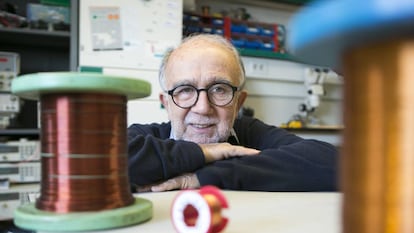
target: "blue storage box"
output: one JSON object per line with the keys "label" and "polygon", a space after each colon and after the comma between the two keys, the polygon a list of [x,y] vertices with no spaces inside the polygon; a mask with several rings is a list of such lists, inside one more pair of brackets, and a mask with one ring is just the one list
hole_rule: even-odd
{"label": "blue storage box", "polygon": [[232,44],[236,47],[241,48],[245,47],[246,40],[244,39],[231,39]]}
{"label": "blue storage box", "polygon": [[247,28],[245,25],[231,25],[231,32],[241,33],[245,33]]}
{"label": "blue storage box", "polygon": [[261,34],[261,28],[259,27],[247,27],[246,30],[246,34],[257,35]]}
{"label": "blue storage box", "polygon": [[261,47],[263,43],[264,42],[257,40],[252,40],[250,41],[246,41],[245,44],[245,48],[257,49]]}

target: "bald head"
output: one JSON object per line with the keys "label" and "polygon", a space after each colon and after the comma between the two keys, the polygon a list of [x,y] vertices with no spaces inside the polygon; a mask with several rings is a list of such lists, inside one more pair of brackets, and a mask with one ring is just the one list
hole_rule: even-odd
{"label": "bald head", "polygon": [[184,38],[179,46],[175,48],[168,51],[163,58],[159,72],[159,81],[161,86],[163,90],[166,90],[166,79],[168,79],[166,70],[169,63],[176,59],[180,59],[181,54],[186,53],[190,53],[195,50],[202,50],[211,47],[218,47],[230,55],[236,61],[235,64],[237,64],[236,71],[238,74],[241,87],[243,87],[245,82],[245,72],[243,64],[239,54],[236,48],[225,38],[219,35],[205,34],[198,34],[200,35],[195,35]]}

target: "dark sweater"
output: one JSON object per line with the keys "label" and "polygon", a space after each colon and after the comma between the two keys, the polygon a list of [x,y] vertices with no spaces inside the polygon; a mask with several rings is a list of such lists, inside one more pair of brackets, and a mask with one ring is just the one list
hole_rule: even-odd
{"label": "dark sweater", "polygon": [[204,156],[200,147],[195,143],[186,141],[169,139],[171,128],[171,123],[153,124],[133,124],[128,128],[129,176],[130,182],[135,185],[146,185],[162,181],[184,173],[195,172],[201,185],[215,185],[222,189],[268,191],[337,191],[337,172],[338,152],[335,147],[327,143],[315,140],[303,139],[283,129],[268,125],[257,119],[246,117],[235,120],[234,129],[241,145],[261,150],[260,156],[252,156],[236,157],[205,164]]}

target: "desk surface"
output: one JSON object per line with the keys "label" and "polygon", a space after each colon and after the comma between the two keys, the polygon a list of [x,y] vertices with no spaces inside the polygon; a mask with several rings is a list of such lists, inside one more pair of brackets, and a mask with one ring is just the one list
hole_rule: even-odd
{"label": "desk surface", "polygon": [[[229,208],[222,211],[222,215],[228,218],[229,222],[224,231],[226,233],[256,232],[301,233],[305,232],[310,233],[332,233],[341,232],[341,194],[335,192],[329,193],[297,192],[253,192],[223,191],[229,204]],[[173,190],[172,192],[149,193],[138,194],[137,196],[152,201],[153,205],[153,215],[152,219],[141,224],[128,227],[110,230],[101,232],[110,233],[154,232],[175,232],[170,217],[170,211],[172,202],[178,192]]]}

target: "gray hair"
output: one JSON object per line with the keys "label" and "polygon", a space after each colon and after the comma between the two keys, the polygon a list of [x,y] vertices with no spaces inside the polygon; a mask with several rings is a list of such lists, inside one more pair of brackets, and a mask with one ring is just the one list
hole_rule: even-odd
{"label": "gray hair", "polygon": [[221,45],[228,49],[232,53],[236,59],[238,63],[238,67],[240,72],[240,84],[241,82],[240,88],[243,89],[246,80],[245,75],[245,69],[240,55],[237,49],[225,38],[219,35],[209,34],[197,34],[195,35],[191,35],[183,39],[181,43],[175,48],[170,48],[165,54],[161,63],[159,71],[159,82],[161,86],[162,90],[166,91],[165,83],[166,85],[166,68],[172,53],[178,49],[185,44],[200,40],[206,41],[215,44]]}

